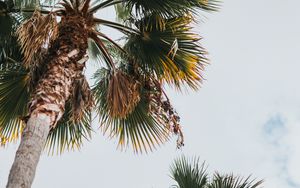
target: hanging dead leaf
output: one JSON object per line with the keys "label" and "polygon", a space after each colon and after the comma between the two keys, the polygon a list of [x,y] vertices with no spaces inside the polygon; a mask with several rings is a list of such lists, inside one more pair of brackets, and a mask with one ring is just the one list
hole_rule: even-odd
{"label": "hanging dead leaf", "polygon": [[117,117],[124,118],[131,112],[133,111],[137,104],[140,100],[140,84],[132,78],[127,75],[123,72],[119,70],[116,70],[116,71],[111,77],[109,81],[107,96],[108,103],[110,115],[113,117]]}

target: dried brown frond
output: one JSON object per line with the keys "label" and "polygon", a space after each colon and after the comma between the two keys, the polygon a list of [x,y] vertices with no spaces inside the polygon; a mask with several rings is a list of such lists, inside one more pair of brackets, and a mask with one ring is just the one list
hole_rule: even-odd
{"label": "dried brown frond", "polygon": [[39,54],[40,55],[36,56],[33,63],[34,63],[34,66],[30,66],[29,69],[29,80],[28,80],[30,85],[29,90],[29,91],[33,91],[35,87],[36,87],[38,82],[44,73],[46,69],[46,63],[45,58],[48,52],[46,49],[40,49]]}
{"label": "dried brown frond", "polygon": [[58,33],[57,21],[56,20],[55,15],[51,14],[44,16],[39,11],[35,11],[30,19],[25,22],[21,25],[17,31],[18,39],[21,45],[23,56],[24,54],[24,63],[25,67],[29,67],[31,65],[35,65],[38,63],[37,60],[40,59],[40,53],[43,48],[48,48],[51,41],[52,41],[57,37]]}
{"label": "dried brown frond", "polygon": [[81,120],[83,116],[85,111],[90,111],[94,104],[92,95],[91,90],[87,81],[83,74],[81,77],[75,80],[73,84],[73,90],[71,98],[72,104],[72,119],[76,122],[80,121]]}
{"label": "dried brown frond", "polygon": [[111,77],[109,82],[107,94],[107,98],[109,111],[111,117],[125,118],[128,114],[132,112],[140,100],[140,86],[139,82],[127,75],[123,72],[119,70],[117,70]]}

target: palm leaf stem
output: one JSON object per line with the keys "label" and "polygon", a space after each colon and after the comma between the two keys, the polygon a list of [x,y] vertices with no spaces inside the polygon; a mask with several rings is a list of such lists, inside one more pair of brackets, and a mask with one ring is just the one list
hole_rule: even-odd
{"label": "palm leaf stem", "polygon": [[93,20],[97,25],[97,23],[100,24],[116,29],[126,34],[140,34],[140,31],[137,30],[123,25],[115,22],[110,21],[97,18],[94,18]]}
{"label": "palm leaf stem", "polygon": [[118,44],[113,40],[104,34],[100,32],[96,32],[96,34],[103,38],[107,40],[121,51],[125,53],[127,52]]}
{"label": "palm leaf stem", "polygon": [[[7,13],[17,13],[21,12],[28,13],[33,13],[37,10],[35,9],[28,9],[18,8],[14,8],[8,11],[10,12]],[[50,14],[51,12],[52,11],[43,10],[39,10],[40,13],[45,14]]]}
{"label": "palm leaf stem", "polygon": [[98,47],[103,54],[104,57],[109,66],[114,70],[116,70],[116,68],[113,62],[113,60],[102,41],[98,38],[96,34],[92,33],[94,34],[91,34],[90,36],[95,42]]}
{"label": "palm leaf stem", "polygon": [[102,8],[104,8],[120,3],[124,2],[121,0],[108,0],[106,1],[105,1],[93,7],[88,11],[91,13],[93,13]]}

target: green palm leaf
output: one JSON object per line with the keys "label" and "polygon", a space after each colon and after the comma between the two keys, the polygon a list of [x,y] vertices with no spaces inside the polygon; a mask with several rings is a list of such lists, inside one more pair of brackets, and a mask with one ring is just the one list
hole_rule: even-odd
{"label": "green palm leaf", "polygon": [[124,6],[121,4],[116,4],[115,7],[117,21],[125,21],[129,19],[131,15],[131,10],[125,6]]}
{"label": "green palm leaf", "polygon": [[20,61],[22,56],[21,55],[20,49],[17,40],[16,36],[14,34],[15,28],[19,25],[18,18],[10,15],[1,16],[0,14],[0,24],[2,25],[0,29],[0,42],[1,40],[0,47],[0,62],[1,64],[5,62],[8,58],[12,58],[16,61]]}
{"label": "green palm leaf", "polygon": [[257,188],[261,185],[263,181],[259,181],[251,180],[250,176],[244,179],[238,176],[231,175],[220,175],[219,173],[215,173],[212,179],[210,180],[206,172],[205,163],[199,164],[199,158],[195,158],[190,160],[183,156],[175,160],[175,161],[171,167],[171,177],[178,183],[173,187],[180,188]]}
{"label": "green palm leaf", "polygon": [[213,178],[212,182],[206,187],[211,188],[257,188],[263,183],[262,179],[261,181],[250,180],[250,177],[249,177],[245,179],[231,175],[221,175],[217,173],[216,173]]}
{"label": "green palm leaf", "polygon": [[178,184],[173,187],[182,188],[205,188],[207,183],[208,183],[208,176],[206,172],[205,164],[199,164],[199,159],[197,158],[190,160],[185,157],[182,157],[175,160],[175,161],[171,167],[171,176],[177,183]]}
{"label": "green palm leaf", "polygon": [[7,8],[4,14],[0,14],[0,25],[4,27],[0,28],[0,63],[4,63],[7,59],[13,59],[14,61],[21,62],[22,58],[21,50],[17,40],[16,31],[19,26],[27,19],[31,17],[32,14],[30,13],[14,12],[10,12],[10,7],[11,9],[15,8],[12,1],[8,1],[6,6]]}
{"label": "green palm leaf", "polygon": [[69,150],[80,149],[82,145],[84,140],[87,140],[91,138],[92,127],[91,126],[91,113],[89,110],[85,110],[83,115],[80,121],[74,121],[72,115],[72,111],[71,104],[69,101],[66,105],[66,109],[64,114],[63,116],[58,123],[55,128],[51,129],[47,139],[46,145],[46,149],[48,149],[48,154],[53,154],[55,153],[60,154],[64,152],[65,150]]}
{"label": "green palm leaf", "polygon": [[24,124],[21,118],[25,116],[27,112],[27,104],[29,100],[29,96],[28,85],[29,76],[28,72],[22,67],[20,63],[22,59],[21,51],[15,33],[16,30],[23,21],[28,18],[29,14],[14,13],[10,13],[10,9],[14,8],[14,1],[7,1],[7,6],[6,7],[5,14],[0,14],[0,24],[5,26],[0,28],[0,42],[1,40],[0,47],[0,97],[0,129],[1,145],[5,145],[7,141],[8,142],[14,141],[18,139],[23,129]]}
{"label": "green palm leaf", "polygon": [[132,57],[143,70],[143,71],[152,75],[157,75],[158,79],[164,79],[168,84],[174,85],[178,88],[185,84],[196,90],[202,80],[201,72],[202,72],[207,61],[205,56],[206,52],[199,44],[200,37],[196,34],[192,33],[190,23],[192,21],[190,17],[178,17],[166,20],[159,16],[153,15],[137,22],[136,24],[142,33],[140,35],[136,34],[130,35],[124,48],[128,53],[129,57]]}
{"label": "green palm leaf", "polygon": [[109,114],[109,109],[107,101],[107,93],[109,81],[110,70],[102,68],[95,75],[96,83],[93,89],[94,96],[96,104],[96,110],[100,117],[101,128],[104,133],[108,133],[110,138],[116,137],[119,141],[118,145],[122,148],[124,148],[131,144],[136,152],[148,151],[154,149],[156,145],[159,145],[163,143],[168,140],[169,134],[169,128],[164,125],[160,125],[154,114],[148,112],[149,104],[147,100],[142,96],[140,101],[132,112],[125,118],[111,117]]}
{"label": "green palm leaf", "polygon": [[15,7],[26,8],[24,7],[29,8],[36,8],[38,5],[39,7],[40,1],[32,0],[16,0],[14,1],[14,5]]}
{"label": "green palm leaf", "polygon": [[2,26],[0,32],[1,36],[10,35],[11,31],[12,33],[13,24],[13,20],[9,15],[5,14],[1,13],[3,14],[0,14],[0,22],[3,27]]}
{"label": "green palm leaf", "polygon": [[214,0],[151,0],[153,1],[145,0],[126,0],[124,1],[129,10],[131,10],[135,8],[135,12],[139,15],[144,15],[148,16],[152,14],[156,14],[160,15],[164,17],[181,16],[186,14],[187,13],[192,12],[196,12],[197,10],[198,9],[208,11],[216,11],[218,8],[218,1]]}
{"label": "green palm leaf", "polygon": [[[19,139],[25,124],[23,123],[22,119],[27,113],[27,105],[29,101],[29,90],[28,92],[30,76],[28,72],[18,64],[5,64],[1,66],[0,77],[0,131],[1,145]],[[91,134],[92,128],[90,127],[91,123],[91,112],[86,109],[80,121],[75,122],[72,117],[72,110],[69,102],[66,106],[66,110],[62,118],[54,129],[51,130],[48,136],[46,147],[51,154],[55,153],[53,152],[61,153],[65,150],[80,148],[84,140],[85,139],[89,139]]]}
{"label": "green palm leaf", "polygon": [[0,131],[0,136],[2,139],[2,145],[6,143],[6,142],[10,142],[15,140],[19,138],[21,132],[22,132],[24,124],[20,118],[25,115],[27,110],[27,105],[29,97],[29,94],[27,90],[27,85],[28,75],[26,71],[18,64],[2,64],[0,72]]}

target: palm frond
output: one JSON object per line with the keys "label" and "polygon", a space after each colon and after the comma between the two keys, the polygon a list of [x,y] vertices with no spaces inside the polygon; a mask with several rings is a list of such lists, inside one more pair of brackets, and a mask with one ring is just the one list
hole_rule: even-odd
{"label": "palm frond", "polygon": [[11,17],[7,14],[0,13],[0,22],[2,26],[0,32],[1,36],[6,35],[10,35],[12,32],[13,26],[14,22],[13,24],[13,18]]}
{"label": "palm frond", "polygon": [[87,111],[90,112],[93,106],[93,99],[92,95],[91,90],[87,81],[84,75],[80,75],[82,76],[78,78],[74,81],[72,88],[73,88],[72,97],[71,95],[72,107],[72,111],[71,109],[72,116],[72,120],[75,122],[77,122],[81,120],[84,116]]}
{"label": "palm frond", "polygon": [[166,18],[177,16],[181,16],[191,12],[196,13],[197,10],[211,11],[215,11],[219,9],[218,8],[219,1],[215,0],[157,0],[153,1],[145,0],[124,0],[124,3],[127,8],[127,9],[131,10],[135,9],[136,16],[137,15],[138,15],[142,17],[144,16],[148,16],[153,14],[157,14]]}
{"label": "palm frond", "polygon": [[[90,39],[88,41],[88,54],[89,58],[99,63],[103,63],[101,64],[111,66],[108,64],[110,63],[106,61],[105,57],[103,57],[102,53],[98,46],[94,40]],[[110,54],[111,54],[111,53],[110,49],[108,49]]]}
{"label": "palm frond", "polygon": [[[6,37],[3,35],[1,35],[0,38],[1,42],[0,45],[0,64],[3,64],[7,62],[9,60],[7,59],[12,59],[15,61],[21,62],[22,56],[21,52],[20,47],[17,41],[17,38],[13,36],[7,37]],[[1,21],[0,23],[1,25]]]}
{"label": "palm frond", "polygon": [[57,24],[55,16],[51,14],[46,15],[48,16],[43,16],[39,11],[35,11],[32,17],[21,25],[17,30],[18,38],[19,43],[21,44],[22,52],[24,54],[24,58],[23,62],[25,66],[25,67],[29,67],[30,65],[34,65],[34,63],[39,63],[34,60],[39,59],[39,55],[42,49],[43,48],[47,48],[49,44],[50,41],[54,40],[57,36]]}
{"label": "palm frond", "polygon": [[140,100],[140,84],[120,70],[117,70],[115,73],[114,71],[109,80],[107,95],[107,99],[109,112],[111,117],[116,118],[126,118],[128,114],[130,114],[134,109]]}
{"label": "palm frond", "polygon": [[100,32],[96,32],[97,35],[102,38],[102,40],[106,41],[105,42],[110,44],[110,46],[112,46],[118,50],[124,53],[126,53],[126,51],[116,42],[112,39],[106,35]]}
{"label": "palm frond", "polygon": [[[103,45],[105,46],[106,50],[110,55],[114,64],[114,67],[121,65],[121,64],[126,65],[128,63],[126,55],[125,56],[126,51],[122,48],[120,44],[119,44],[115,41],[111,41],[112,39],[107,40],[106,38],[98,37],[97,38],[99,38],[96,40],[101,40]],[[89,47],[88,48],[88,53],[90,58],[106,65],[105,67],[112,69],[112,65],[110,65],[110,62],[107,62],[106,58],[101,51],[98,46],[100,46],[93,40],[89,40],[88,43]]]}
{"label": "palm frond", "polygon": [[133,58],[143,71],[153,75],[157,75],[157,79],[166,81],[168,83],[175,86],[180,89],[182,85],[186,84],[196,90],[203,79],[201,74],[204,68],[204,65],[207,64],[206,52],[203,47],[200,46],[199,41],[201,38],[196,34],[192,33],[190,23],[192,20],[190,16],[178,17],[166,20],[161,17],[153,14],[152,16],[139,20],[136,24],[140,31],[141,35],[135,34],[129,36],[124,48],[128,52],[128,56]]}
{"label": "palm frond", "polygon": [[16,30],[20,25],[23,22],[28,18],[27,15],[24,15],[20,13],[6,13],[8,14],[0,15],[0,25],[4,26],[0,28],[0,63],[5,63],[6,59],[8,59],[9,58],[19,62],[22,60],[22,56],[20,48],[20,45],[18,44],[17,37],[15,33]]}
{"label": "palm frond", "polygon": [[[19,139],[25,125],[21,118],[27,114],[27,104],[29,100],[28,82],[29,78],[29,73],[25,71],[15,70],[6,70],[4,71],[0,71],[0,120],[0,135],[1,145],[5,145],[7,142],[11,142]],[[89,107],[84,107],[77,118],[74,118],[74,111],[71,106],[71,102],[70,100],[66,106],[66,109],[64,115],[55,128],[51,130],[48,136],[47,142],[45,147],[48,149],[49,154],[54,152],[61,153],[65,150],[79,149],[82,145],[84,140],[90,138],[92,129],[91,126],[91,112]]]}
{"label": "palm frond", "polygon": [[82,145],[84,140],[89,140],[91,137],[92,128],[91,125],[91,113],[87,108],[83,113],[80,119],[76,121],[74,121],[71,102],[70,101],[66,103],[65,112],[63,116],[59,121],[55,128],[51,129],[49,134],[47,140],[45,147],[48,151],[48,154],[62,154],[65,150],[69,150],[80,149]]}
{"label": "palm frond", "polygon": [[89,39],[88,42],[88,53],[89,57],[93,59],[94,60],[98,60],[96,59],[100,58],[101,51],[100,50],[96,44],[93,40]]}
{"label": "palm frond", "polygon": [[128,20],[131,16],[131,12],[132,10],[120,3],[118,5],[117,3],[114,7],[116,12],[116,20],[119,21],[124,21]]}
{"label": "palm frond", "polygon": [[91,38],[96,46],[98,47],[93,50],[98,50],[98,52],[100,52],[102,57],[101,59],[103,60],[110,69],[115,69],[115,65],[112,57],[109,51],[109,47],[108,49],[107,46],[104,41],[99,38],[96,34],[97,33],[94,33],[90,34]]}
{"label": "palm frond", "polygon": [[[25,8],[32,8],[34,9],[39,7],[40,6],[40,2],[42,1],[32,0],[15,0],[13,1],[14,7]],[[51,1],[53,0],[48,0]]]}
{"label": "palm frond", "polygon": [[181,158],[176,159],[172,165],[171,166],[171,176],[177,183],[178,184],[173,187],[184,188],[205,188],[208,182],[208,174],[207,176],[206,168],[204,163],[200,164],[199,162],[199,158],[195,158],[191,160],[190,160],[185,157],[181,157]]}
{"label": "palm frond", "polygon": [[28,72],[23,69],[19,64],[9,63],[11,64],[2,64],[0,72],[0,136],[5,142],[9,142],[14,141],[18,139],[23,129],[24,125],[22,121],[22,117],[26,115],[27,109],[27,104],[29,100],[29,91],[27,90],[28,82]]}
{"label": "palm frond", "polygon": [[[27,113],[27,105],[29,101],[29,92],[30,73],[23,68],[22,68],[20,64],[15,64],[11,63],[9,64],[2,64],[0,72],[0,136],[1,141],[0,145],[4,145],[8,142],[11,142],[19,139],[25,125],[22,119]],[[77,99],[81,105],[79,113],[75,113],[70,100],[66,106],[66,111],[56,127],[50,131],[46,146],[49,152],[53,154],[54,152],[61,153],[65,150],[80,148],[84,140],[85,139],[89,139],[92,131],[91,124],[91,112],[90,105],[87,101],[91,100],[87,97],[88,92],[88,88],[84,89],[87,83],[79,79],[79,84],[83,86],[81,91],[76,90],[77,94],[71,99],[73,100]],[[74,114],[79,115],[74,119]],[[82,101],[86,102],[82,104]]]}
{"label": "palm frond", "polygon": [[215,173],[215,174],[212,181],[207,187],[210,188],[258,188],[263,182],[262,180],[258,181],[252,180],[251,181],[250,176],[245,179],[242,178],[237,176],[229,175],[220,175],[219,173]]}
{"label": "palm frond", "polygon": [[141,98],[139,102],[131,113],[126,116],[126,118],[118,118],[110,116],[109,105],[107,100],[107,96],[110,79],[110,70],[102,68],[95,75],[96,83],[93,89],[94,96],[96,105],[96,109],[97,113],[100,117],[100,122],[102,131],[109,134],[109,137],[113,138],[116,137],[119,141],[117,145],[123,149],[127,147],[128,145],[132,145],[134,150],[137,152],[141,152],[150,150],[154,149],[156,145],[159,145],[163,143],[168,140],[170,132],[169,127],[164,124],[160,124],[157,120],[153,113],[148,111],[149,107],[149,101],[144,97],[145,95],[141,94]]}
{"label": "palm frond", "polygon": [[20,48],[15,33],[16,30],[23,21],[27,19],[26,15],[19,13],[10,13],[10,9],[14,7],[13,1],[8,1],[6,7],[7,9],[5,14],[0,16],[0,24],[5,26],[0,28],[1,35],[0,36],[0,82],[0,131],[1,145],[4,145],[8,142],[14,141],[18,139],[23,129],[24,125],[22,117],[26,115],[27,109],[27,104],[29,100],[28,82],[29,78],[29,74],[21,65],[22,56]]}
{"label": "palm frond", "polygon": [[206,171],[206,167],[205,163],[199,164],[199,158],[195,158],[191,160],[183,156],[174,161],[174,162],[171,166],[171,177],[178,183],[172,187],[181,188],[257,188],[264,182],[261,180],[259,181],[255,180],[251,180],[250,176],[244,179],[238,176],[235,176],[231,174],[221,175],[216,172],[212,178],[208,178],[208,175]]}

